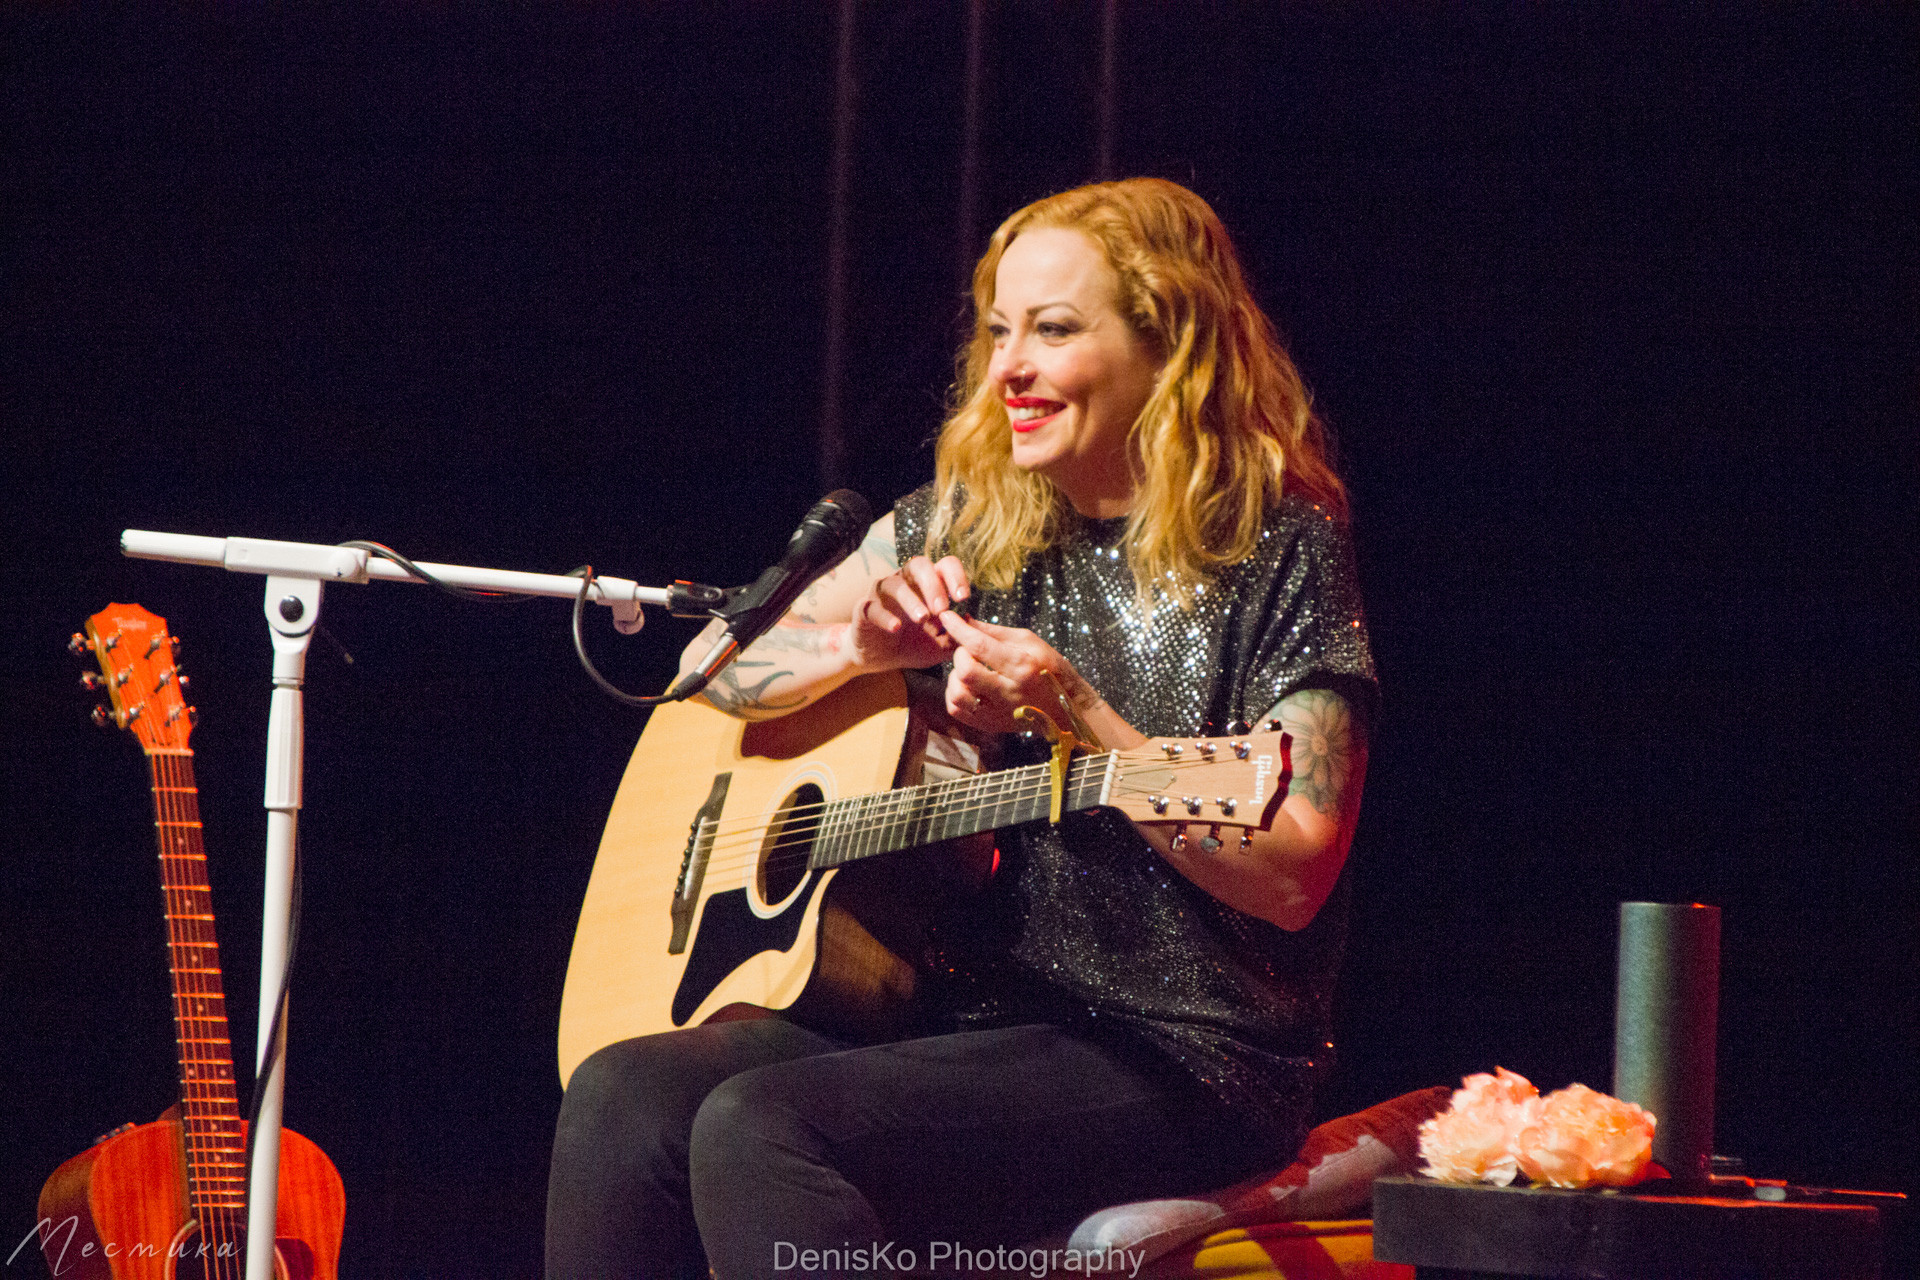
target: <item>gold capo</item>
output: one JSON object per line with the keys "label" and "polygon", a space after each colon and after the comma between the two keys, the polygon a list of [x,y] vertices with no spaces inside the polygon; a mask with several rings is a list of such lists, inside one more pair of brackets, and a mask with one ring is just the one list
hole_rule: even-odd
{"label": "gold capo", "polygon": [[1015,720],[1033,722],[1046,737],[1050,745],[1050,778],[1051,788],[1049,818],[1050,824],[1059,825],[1063,815],[1065,786],[1069,764],[1075,751],[1082,748],[1101,749],[1098,738],[1075,710],[1059,679],[1049,668],[1046,672],[1071,727],[1063,730],[1053,716],[1030,705],[1022,705],[1013,712]]}

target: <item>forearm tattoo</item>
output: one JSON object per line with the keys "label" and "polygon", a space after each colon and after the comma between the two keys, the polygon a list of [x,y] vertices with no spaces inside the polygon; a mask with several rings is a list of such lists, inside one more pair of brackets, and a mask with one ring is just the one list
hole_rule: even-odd
{"label": "forearm tattoo", "polygon": [[742,678],[742,669],[766,669],[774,666],[772,662],[744,659],[736,659],[707,685],[703,695],[716,708],[728,714],[749,719],[754,713],[787,710],[803,705],[807,699],[797,694],[783,700],[764,700],[769,685],[782,678],[794,674],[790,669],[774,670],[761,675],[758,670],[753,673],[757,678],[750,683]]}
{"label": "forearm tattoo", "polygon": [[[789,615],[756,639],[747,651],[758,656],[737,658],[711,681],[703,693],[707,701],[721,711],[744,719],[766,717],[806,705],[812,699],[802,691],[769,698],[768,691],[774,683],[797,674],[792,667],[779,667],[765,656],[777,653],[817,655],[835,648],[841,628],[816,621],[822,586],[848,567],[842,564],[833,574],[810,585],[799,597]],[[895,540],[871,532],[856,551],[860,574],[871,579],[898,568]]]}
{"label": "forearm tattoo", "polygon": [[893,572],[900,567],[896,544],[893,538],[870,532],[856,552],[859,557],[862,571],[869,576]]}
{"label": "forearm tattoo", "polygon": [[1342,696],[1329,690],[1313,689],[1288,695],[1267,716],[1278,719],[1291,738],[1289,795],[1303,794],[1316,811],[1328,816],[1337,816],[1348,802],[1347,792],[1357,765],[1364,761],[1365,745],[1358,737],[1351,706]]}

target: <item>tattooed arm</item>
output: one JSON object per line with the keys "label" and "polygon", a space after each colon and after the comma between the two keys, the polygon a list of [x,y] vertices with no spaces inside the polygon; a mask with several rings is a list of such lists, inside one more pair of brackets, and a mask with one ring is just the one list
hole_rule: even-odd
{"label": "tattooed arm", "polygon": [[1308,688],[1285,697],[1263,719],[1278,719],[1291,738],[1292,775],[1288,791],[1269,830],[1252,832],[1251,844],[1242,850],[1232,829],[1224,829],[1221,849],[1207,854],[1197,844],[1206,827],[1189,825],[1187,847],[1175,852],[1170,844],[1179,827],[1171,822],[1138,824],[1143,834],[1181,873],[1225,904],[1293,931],[1308,925],[1331,891],[1347,856],[1357,819],[1367,760],[1367,743],[1349,703],[1334,691]]}
{"label": "tattooed arm", "polygon": [[[810,586],[776,625],[751,644],[708,685],[701,697],[715,708],[742,719],[770,719],[803,707],[859,674],[892,668],[929,666],[942,660],[953,649],[928,601],[945,608],[950,599],[965,599],[968,584],[957,560],[949,558],[936,565],[919,556],[903,566],[895,549],[894,516],[890,512],[872,525],[860,547],[832,572]],[[683,673],[707,653],[725,625],[716,619],[683,651]]]}

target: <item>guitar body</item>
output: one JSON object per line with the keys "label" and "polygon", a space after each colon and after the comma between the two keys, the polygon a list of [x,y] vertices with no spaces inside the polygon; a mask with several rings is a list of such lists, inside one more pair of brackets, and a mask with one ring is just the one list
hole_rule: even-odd
{"label": "guitar body", "polygon": [[[51,1274],[83,1280],[176,1280],[216,1273],[197,1259],[198,1231],[189,1230],[188,1191],[181,1123],[170,1115],[114,1135],[62,1164],[46,1182],[38,1202],[42,1248]],[[291,1280],[336,1280],[345,1206],[343,1182],[333,1164],[315,1143],[283,1128],[279,1178],[276,1275]],[[226,1261],[223,1274],[244,1275],[244,1253],[236,1263]]]}
{"label": "guitar body", "polygon": [[[781,807],[810,785],[826,799],[888,790],[910,772],[925,728],[912,713],[902,677],[858,679],[792,716],[745,723],[693,702],[657,707],[630,761],[608,819],[580,917],[561,1006],[559,1056],[563,1083],[586,1055],[621,1039],[699,1024],[740,1005],[780,1011],[848,1034],[878,1036],[894,1027],[915,986],[914,966],[883,935],[888,911],[871,909],[872,899],[886,894],[884,868],[862,866],[780,874],[778,853],[765,849],[778,835]],[[688,944],[674,954],[671,905],[701,797],[714,801],[717,779],[725,777],[717,814],[722,827],[701,884]]]}
{"label": "guitar body", "polygon": [[1136,821],[1168,824],[1175,849],[1190,839],[1208,853],[1271,823],[1290,780],[1288,737],[1274,728],[1236,738],[1152,739],[1134,748],[1076,755],[1073,736],[1037,710],[1033,717],[1053,746],[1049,762],[991,770],[962,732],[910,698],[907,678],[893,673],[857,679],[800,711],[772,720],[744,723],[698,703],[658,706],[628,765],[607,823],[579,921],[560,1011],[559,1064],[563,1085],[586,1056],[618,1040],[771,1010],[856,1041],[898,1036],[911,1028],[917,968],[927,948],[919,924],[928,903],[977,886],[990,871],[992,830],[1098,808],[1114,808]]}

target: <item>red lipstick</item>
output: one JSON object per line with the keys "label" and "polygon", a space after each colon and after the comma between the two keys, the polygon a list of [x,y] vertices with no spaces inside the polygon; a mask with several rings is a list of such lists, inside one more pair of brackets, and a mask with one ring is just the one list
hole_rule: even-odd
{"label": "red lipstick", "polygon": [[1004,403],[1009,412],[1019,409],[1045,408],[1049,406],[1057,406],[1053,412],[1041,417],[1028,419],[1010,419],[1010,425],[1015,432],[1024,434],[1033,431],[1057,418],[1065,406],[1041,397],[1021,396],[1007,398]]}

